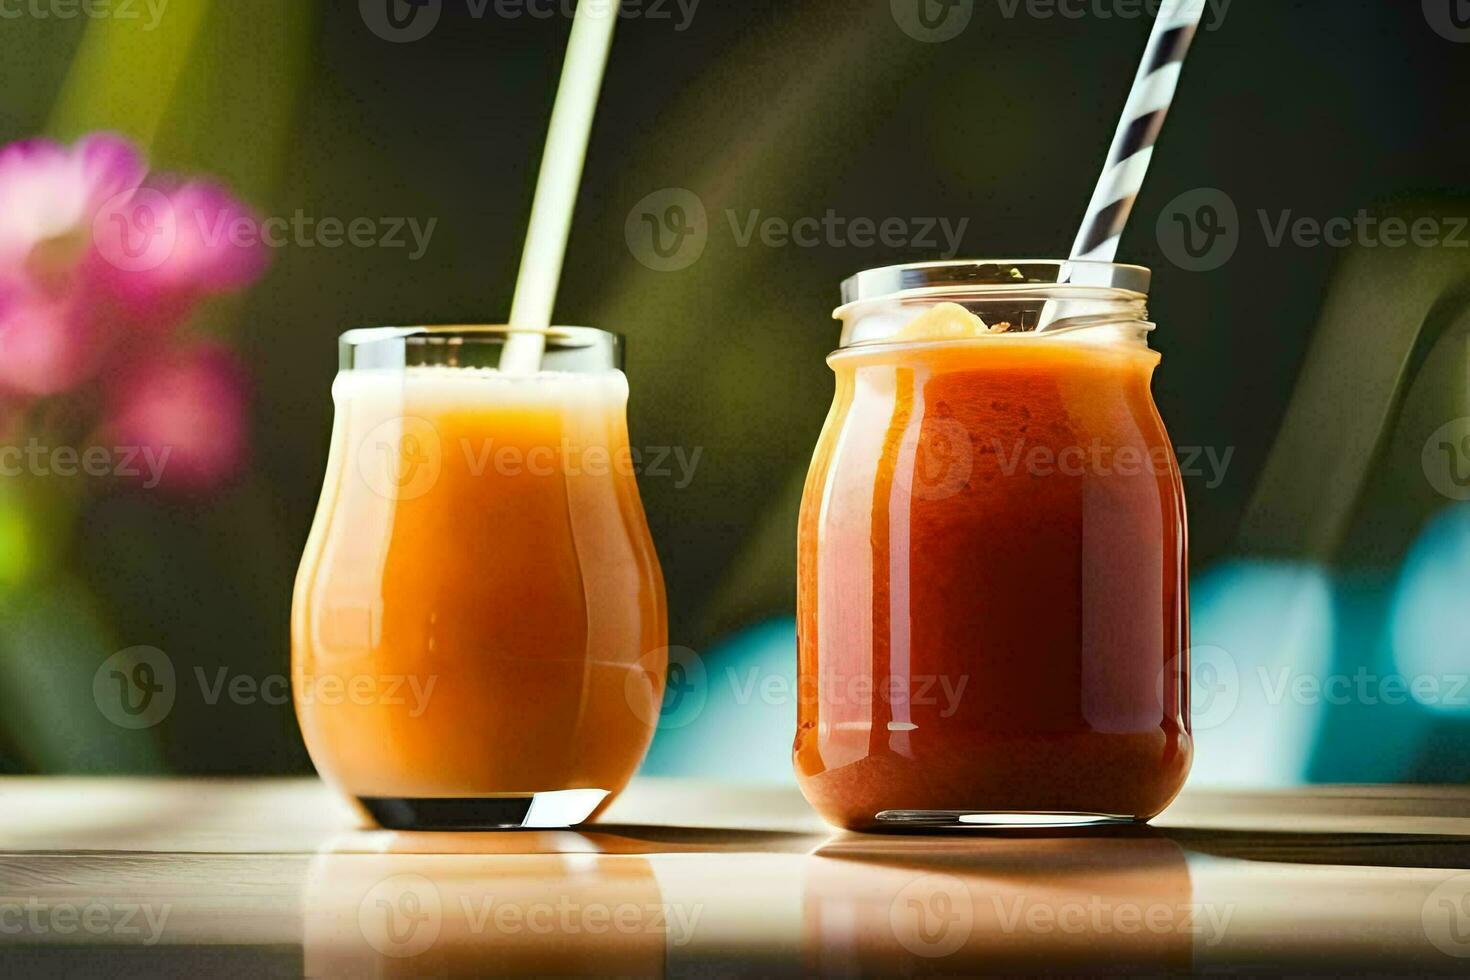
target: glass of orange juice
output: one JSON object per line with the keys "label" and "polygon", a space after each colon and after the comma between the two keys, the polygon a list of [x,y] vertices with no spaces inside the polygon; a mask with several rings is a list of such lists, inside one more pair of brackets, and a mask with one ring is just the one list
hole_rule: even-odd
{"label": "glass of orange juice", "polygon": [[667,662],[667,614],[662,576],[637,489],[626,419],[628,391],[619,336],[590,328],[555,327],[543,332],[546,354],[534,375],[502,372],[499,360],[514,329],[484,326],[363,329],[343,334],[334,395],[336,410],[324,489],[295,585],[292,624],[294,697],[305,742],[318,771],[381,826],[397,829],[469,829],[568,826],[590,818],[627,784],[646,752],[658,719]]}

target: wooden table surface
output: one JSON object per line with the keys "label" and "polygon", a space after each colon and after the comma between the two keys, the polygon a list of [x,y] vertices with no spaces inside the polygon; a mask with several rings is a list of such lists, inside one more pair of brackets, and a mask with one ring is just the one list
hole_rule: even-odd
{"label": "wooden table surface", "polygon": [[594,829],[470,834],[413,834],[360,829],[352,812],[316,780],[168,780],[0,778],[0,976],[71,975],[297,976],[588,975],[604,976],[941,975],[1066,972],[1470,973],[1470,789],[1321,787],[1289,793],[1188,793],[1150,829],[868,837],[834,831],[819,822],[793,789],[647,780],[637,781]]}

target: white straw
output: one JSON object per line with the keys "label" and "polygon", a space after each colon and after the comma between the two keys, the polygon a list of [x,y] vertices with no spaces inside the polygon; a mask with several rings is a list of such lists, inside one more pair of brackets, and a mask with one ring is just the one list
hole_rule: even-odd
{"label": "white straw", "polygon": [[[1175,95],[1182,67],[1202,17],[1206,0],[1166,0],[1161,7],[1108,154],[1108,158],[1072,247],[1069,260],[1110,262],[1115,259],[1120,239],[1147,174],[1156,142]],[[1042,313],[1037,332],[1048,329],[1058,317],[1056,304],[1048,302]],[[1065,264],[1059,273],[1058,283],[1069,282],[1073,271]]]}
{"label": "white straw", "polygon": [[[517,331],[545,331],[550,325],[594,114],[620,5],[612,0],[579,0],[544,150],[508,326]],[[544,347],[543,333],[511,333],[501,358],[501,371],[528,375],[539,370]]]}

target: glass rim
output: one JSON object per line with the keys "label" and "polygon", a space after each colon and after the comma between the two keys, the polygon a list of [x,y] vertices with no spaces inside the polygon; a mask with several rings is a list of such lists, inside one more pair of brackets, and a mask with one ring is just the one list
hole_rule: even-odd
{"label": "glass rim", "polygon": [[506,324],[428,324],[415,326],[385,326],[352,328],[339,335],[339,343],[344,346],[355,347],[395,340],[434,343],[488,343],[501,342],[513,336],[532,335],[541,336],[550,341],[569,341],[577,346],[590,345],[602,340],[611,340],[615,346],[621,347],[626,341],[622,334],[591,327],[562,325],[539,328],[512,327]]}
{"label": "glass rim", "polygon": [[980,293],[1052,288],[1057,290],[1096,289],[1119,292],[1133,297],[1147,298],[1152,276],[1148,267],[1121,263],[1050,259],[979,259],[898,264],[861,271],[845,280],[841,286],[842,302],[838,315],[849,306],[873,300],[968,292]]}

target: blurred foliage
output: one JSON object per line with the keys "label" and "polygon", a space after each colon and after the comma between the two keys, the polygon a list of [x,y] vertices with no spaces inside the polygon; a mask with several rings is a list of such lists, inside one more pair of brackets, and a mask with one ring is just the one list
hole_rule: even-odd
{"label": "blurred foliage", "polygon": [[8,755],[32,772],[148,772],[164,770],[162,746],[155,730],[127,731],[114,726],[99,710],[93,699],[93,675],[101,661],[121,646],[85,585],[67,578],[53,578],[33,587],[8,588],[0,596],[0,711],[5,722],[0,731]]}
{"label": "blurred foliage", "polygon": [[[9,765],[35,769],[169,766],[198,773],[305,769],[290,705],[218,705],[182,697],[149,752],[96,723],[70,686],[45,708],[29,659],[46,658],[82,677],[118,648],[145,643],[168,651],[185,678],[222,668],[259,678],[288,671],[287,621],[294,568],[317,500],[330,425],[335,336],[351,325],[494,321],[506,315],[544,131],[569,26],[563,19],[472,17],[469,5],[447,3],[435,33],[416,44],[389,44],[366,29],[355,2],[173,0],[155,33],[108,20],[7,19],[0,34],[0,139],[110,127],[149,143],[157,166],[218,174],[268,215],[437,219],[429,255],[414,263],[404,250],[292,244],[247,299],[213,309],[208,322],[240,348],[255,369],[255,458],[248,478],[221,497],[181,503],[133,492],[99,494],[67,538],[16,518],[0,487],[0,576],[11,583],[0,629]],[[796,502],[807,459],[828,405],[837,282],[860,268],[934,257],[926,247],[741,248],[729,228],[730,216],[967,217],[966,255],[1059,255],[1085,203],[1148,29],[1142,20],[1005,17],[998,5],[976,4],[974,24],[955,42],[923,45],[896,28],[887,0],[701,3],[691,24],[632,18],[619,26],[558,305],[559,319],[627,333],[634,445],[704,449],[693,484],[649,476],[641,485],[669,585],[673,643],[703,648],[730,628],[790,612]],[[1295,388],[1339,256],[1331,249],[1272,248],[1256,226],[1257,209],[1326,218],[1411,191],[1437,197],[1463,186],[1470,131],[1453,125],[1470,72],[1463,50],[1429,31],[1416,4],[1235,4],[1225,24],[1198,42],[1122,256],[1158,269],[1153,306],[1164,361],[1155,390],[1176,443],[1237,449],[1223,486],[1189,485],[1194,559],[1202,569],[1230,555]],[[1219,271],[1198,275],[1171,268],[1154,237],[1154,221],[1174,197],[1197,187],[1218,187],[1238,204],[1245,225],[1238,254]],[[623,232],[633,203],[668,186],[694,190],[710,213],[710,243],[700,262],[676,274],[648,270],[630,254]],[[1396,506],[1370,488],[1354,498],[1370,519]],[[1403,295],[1428,300],[1440,287],[1406,275]],[[1370,306],[1355,344],[1372,355]],[[1401,550],[1418,512],[1395,522]]]}
{"label": "blurred foliage", "polygon": [[[140,30],[136,23],[114,18],[102,18],[89,21],[57,99],[48,130],[59,139],[70,141],[94,130],[110,130],[127,134],[147,151],[151,149],[182,82],[199,38],[214,5],[213,0],[199,0],[178,6],[173,16],[161,16],[154,31]],[[147,71],[137,71],[139,65],[149,66]]]}
{"label": "blurred foliage", "polygon": [[[42,771],[157,770],[171,762],[182,769],[275,769],[301,766],[304,756],[281,717],[268,719],[274,752],[234,736],[263,727],[260,718],[230,715],[229,706],[199,712],[197,699],[184,699],[159,728],[130,733],[107,722],[92,699],[91,675],[112,652],[141,642],[166,648],[182,672],[229,663],[260,677],[263,666],[284,673],[284,658],[259,654],[279,645],[287,610],[277,582],[295,559],[261,481],[249,477],[230,494],[184,509],[138,492],[118,492],[90,502],[77,494],[76,480],[52,478],[55,488],[13,479],[0,496],[0,579],[6,585],[0,598],[0,698],[5,699],[0,734],[24,766]],[[153,164],[219,178],[254,202],[271,203],[284,163],[315,16],[314,5],[293,0],[257,0],[249,5],[192,0],[169,5],[153,31],[121,18],[7,20],[28,34],[44,23],[48,38],[81,27],[58,84],[52,71],[7,80],[7,103],[37,109],[51,96],[44,132],[66,142],[92,131],[116,131],[138,142]],[[209,328],[228,334],[240,312],[237,302],[222,302],[203,314]],[[224,540],[228,545],[200,556],[195,544]],[[223,588],[203,597],[193,587],[203,581]],[[84,507],[79,534],[73,530],[75,508]],[[252,643],[253,651],[240,655],[241,640]],[[242,631],[241,621],[262,627]]]}

